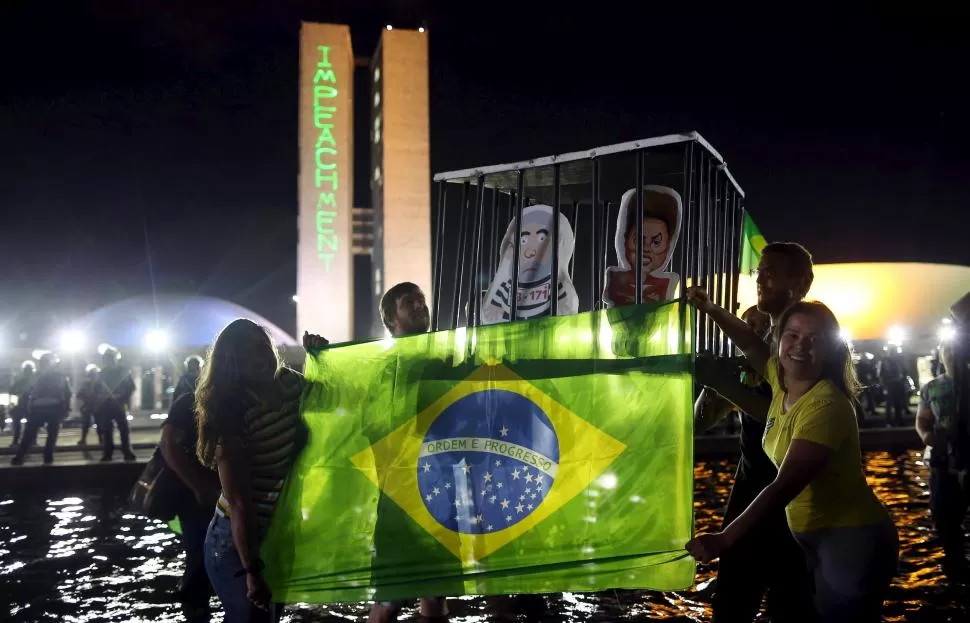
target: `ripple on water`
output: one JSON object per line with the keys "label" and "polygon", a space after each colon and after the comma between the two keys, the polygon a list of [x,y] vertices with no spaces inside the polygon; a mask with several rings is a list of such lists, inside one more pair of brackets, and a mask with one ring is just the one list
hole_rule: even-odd
{"label": "ripple on water", "polygon": [[[42,493],[0,499],[0,612],[9,612],[12,622],[61,621],[66,623],[133,622],[169,623],[182,620],[178,606],[170,602],[183,565],[178,540],[159,522],[149,522],[124,510],[124,492],[99,492],[59,498],[44,497]],[[871,486],[891,511],[899,531],[902,558],[887,610],[887,621],[934,621],[963,620],[970,617],[970,608],[960,594],[948,588],[939,568],[940,551],[935,541],[928,515],[928,476],[919,451],[900,455],[878,452],[866,454],[867,474]],[[716,568],[712,565],[699,565],[696,585],[691,590],[662,593],[647,591],[609,591],[593,594],[566,593],[547,596],[462,597],[449,602],[455,623],[482,623],[488,621],[590,622],[663,620],[670,621],[708,620],[711,584]],[[733,479],[734,465],[726,461],[698,462],[694,471],[696,490],[694,506],[698,530],[716,529]],[[367,604],[316,606],[300,604],[290,608],[283,621],[359,621],[367,617]]]}

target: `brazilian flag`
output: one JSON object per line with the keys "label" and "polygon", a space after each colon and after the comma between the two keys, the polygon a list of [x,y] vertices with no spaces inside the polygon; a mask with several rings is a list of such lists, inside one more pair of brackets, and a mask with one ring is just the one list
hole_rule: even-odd
{"label": "brazilian flag", "polygon": [[750,214],[745,210],[743,221],[740,274],[745,275],[750,275],[758,268],[763,250],[767,243],[765,238],[761,233]]}
{"label": "brazilian flag", "polygon": [[696,568],[683,549],[692,534],[692,482],[693,314],[680,302],[619,308],[575,315],[336,346],[308,357],[302,413],[311,434],[283,489],[261,553],[274,598],[284,602],[324,603],[439,595],[577,592],[617,588],[682,589],[692,584]]}

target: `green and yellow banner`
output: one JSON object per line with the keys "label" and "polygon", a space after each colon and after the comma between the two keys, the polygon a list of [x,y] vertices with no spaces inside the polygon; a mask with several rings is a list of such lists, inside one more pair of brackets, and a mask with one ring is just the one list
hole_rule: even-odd
{"label": "green and yellow banner", "polygon": [[575,315],[339,346],[308,356],[302,414],[310,430],[309,440],[283,490],[262,553],[274,598],[286,602],[324,603],[439,595],[538,593],[616,588],[683,589],[694,581],[694,563],[683,550],[692,533],[692,483],[693,314],[679,302],[619,308]]}

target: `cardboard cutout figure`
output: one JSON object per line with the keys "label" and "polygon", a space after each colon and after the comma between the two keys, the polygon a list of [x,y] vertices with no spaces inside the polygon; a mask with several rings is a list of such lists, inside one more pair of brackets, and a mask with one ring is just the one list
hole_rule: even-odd
{"label": "cardboard cutout figure", "polygon": [[[559,214],[558,315],[575,314],[578,310],[578,297],[569,275],[568,268],[575,246],[574,234],[567,218],[549,205],[530,205],[523,208],[518,278],[516,320],[527,319],[549,315],[551,307],[550,299],[552,263],[553,214]],[[481,323],[485,325],[510,320],[510,294],[512,283],[512,272],[514,261],[516,221],[513,217],[500,246],[500,263],[483,302]]]}
{"label": "cardboard cutout figure", "polygon": [[[679,274],[666,271],[669,265],[680,234],[682,215],[682,200],[678,192],[666,186],[649,185],[643,187],[643,256],[642,261],[643,303],[671,300],[679,283]],[[636,212],[635,189],[629,189],[622,197],[617,223],[615,246],[619,266],[610,266],[606,271],[603,300],[606,307],[630,305],[636,302],[635,274],[636,236]]]}

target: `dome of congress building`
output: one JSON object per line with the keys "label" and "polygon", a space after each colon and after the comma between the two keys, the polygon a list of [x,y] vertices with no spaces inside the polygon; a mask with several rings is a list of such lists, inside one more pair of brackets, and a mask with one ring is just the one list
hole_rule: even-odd
{"label": "dome of congress building", "polygon": [[138,296],[109,304],[82,317],[74,326],[83,333],[91,343],[107,343],[122,350],[142,348],[150,332],[157,330],[164,332],[168,345],[174,349],[191,349],[211,345],[220,331],[233,320],[240,318],[250,319],[265,328],[278,347],[298,346],[298,342],[289,334],[262,316],[238,304],[212,297],[188,295]]}
{"label": "dome of congress building", "polygon": [[[830,307],[837,317],[843,330],[852,341],[887,341],[895,331],[908,343],[930,348],[938,341],[951,305],[970,290],[970,266],[921,263],[844,263],[840,264],[817,264],[814,268],[815,278],[807,299],[821,301]],[[756,302],[756,286],[754,277],[742,276],[738,290],[739,314]]]}

